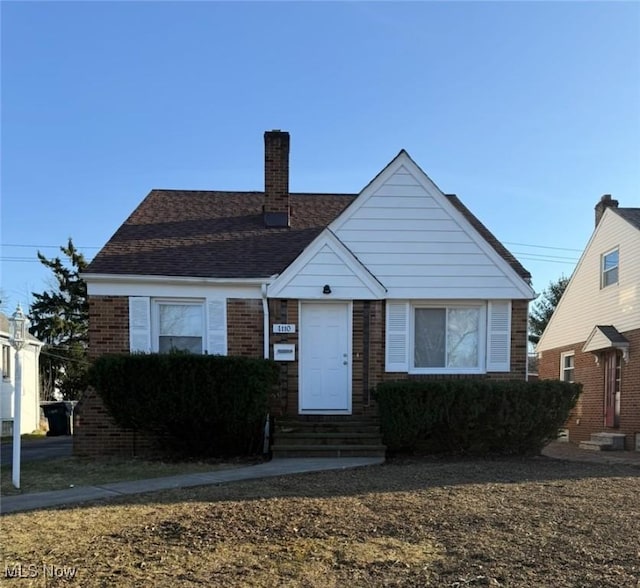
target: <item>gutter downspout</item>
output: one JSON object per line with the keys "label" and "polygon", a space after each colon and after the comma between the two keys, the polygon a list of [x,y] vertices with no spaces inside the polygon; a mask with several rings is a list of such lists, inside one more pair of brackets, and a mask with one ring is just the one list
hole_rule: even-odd
{"label": "gutter downspout", "polygon": [[[269,325],[270,321],[267,294],[267,284],[263,283],[261,286],[263,314],[263,338],[264,342],[263,349],[263,354],[265,359],[269,359],[270,354],[269,337]],[[264,432],[263,451],[264,455],[269,453],[270,445],[270,416],[268,412],[265,421]]]}
{"label": "gutter downspout", "polygon": [[269,343],[269,324],[270,320],[267,296],[267,284],[263,283],[261,287],[262,296],[263,316],[264,345],[263,346],[264,351],[263,351],[265,359],[269,359],[270,354]]}

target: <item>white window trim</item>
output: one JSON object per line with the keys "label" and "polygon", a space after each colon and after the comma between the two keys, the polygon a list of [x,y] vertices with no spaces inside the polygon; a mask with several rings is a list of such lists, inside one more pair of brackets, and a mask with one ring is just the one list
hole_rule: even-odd
{"label": "white window trim", "polygon": [[202,330],[201,337],[202,343],[201,354],[204,354],[207,347],[207,317],[205,311],[205,298],[151,298],[151,346],[152,352],[159,353],[160,323],[160,311],[159,309],[161,305],[173,305],[196,306],[200,307],[202,316]]}
{"label": "white window trim", "polygon": [[574,383],[575,381],[575,351],[567,351],[569,352],[564,352],[560,354],[560,372],[559,377],[560,381],[566,382],[567,380],[564,379],[566,369],[565,366],[565,357],[574,357],[574,362],[572,370],[573,370],[573,379],[569,382]]}
{"label": "white window trim", "polygon": [[[618,284],[620,276],[619,270],[620,262],[619,246],[616,247],[606,252],[601,256],[600,271],[600,279],[601,289]],[[612,267],[605,271],[605,258],[613,253],[617,253],[618,257],[616,266]],[[615,269],[617,272],[617,277],[616,281],[608,284],[605,283],[605,273],[609,273]]]}
{"label": "white window trim", "polygon": [[[409,357],[408,374],[441,374],[445,375],[466,374],[482,374],[486,373],[487,352],[486,348],[487,332],[487,302],[471,301],[450,302],[452,301],[432,302],[416,301],[409,304],[409,332],[408,351]],[[460,308],[477,308],[479,312],[478,355],[478,366],[471,368],[454,368],[450,367],[434,368],[423,368],[414,366],[415,358],[415,310],[421,308],[435,308],[439,309]]]}

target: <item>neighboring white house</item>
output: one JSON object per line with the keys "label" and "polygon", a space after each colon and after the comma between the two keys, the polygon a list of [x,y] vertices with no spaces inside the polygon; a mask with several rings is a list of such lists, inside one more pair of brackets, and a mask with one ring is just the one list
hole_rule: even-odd
{"label": "neighboring white house", "polygon": [[[21,432],[26,433],[31,433],[39,428],[40,420],[40,395],[39,362],[40,353],[43,343],[28,334],[28,341],[21,352],[22,366]],[[2,375],[0,398],[0,419],[2,423],[2,435],[11,434],[14,415],[14,396],[16,380],[15,367],[15,351],[9,342],[9,321],[7,316],[0,312],[0,345],[1,349],[0,368]]]}
{"label": "neighboring white house", "polygon": [[567,424],[570,440],[579,443],[615,435],[627,449],[640,448],[640,207],[619,207],[617,201],[605,194],[595,207],[595,229],[556,309],[536,348],[539,355],[539,374],[541,379],[559,379],[583,384],[583,393]]}

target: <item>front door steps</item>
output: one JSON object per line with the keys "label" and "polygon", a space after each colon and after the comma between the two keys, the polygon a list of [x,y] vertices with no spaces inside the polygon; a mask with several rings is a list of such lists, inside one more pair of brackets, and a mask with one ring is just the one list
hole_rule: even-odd
{"label": "front door steps", "polygon": [[613,433],[601,432],[603,433],[594,433],[590,435],[590,440],[580,442],[579,447],[583,449],[595,451],[611,451],[624,450],[625,444],[625,434]]}
{"label": "front door steps", "polygon": [[310,417],[279,417],[275,419],[272,438],[272,454],[274,458],[293,457],[385,457],[386,447],[382,444],[379,421],[371,417],[344,417]]}

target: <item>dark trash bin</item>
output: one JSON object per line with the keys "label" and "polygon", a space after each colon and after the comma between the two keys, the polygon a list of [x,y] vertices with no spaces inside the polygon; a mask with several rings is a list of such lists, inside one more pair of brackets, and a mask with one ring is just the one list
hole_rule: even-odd
{"label": "dark trash bin", "polygon": [[40,404],[44,414],[48,421],[49,429],[46,436],[59,436],[72,434],[72,420],[73,410],[76,402],[70,401],[61,401],[59,402],[49,402]]}

